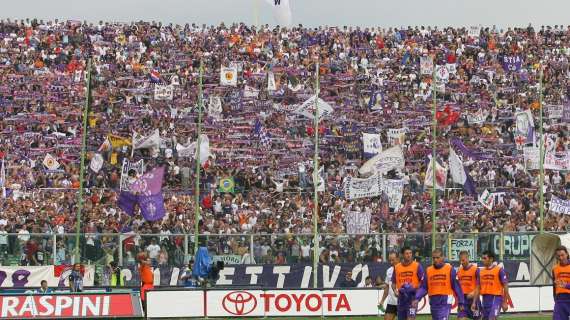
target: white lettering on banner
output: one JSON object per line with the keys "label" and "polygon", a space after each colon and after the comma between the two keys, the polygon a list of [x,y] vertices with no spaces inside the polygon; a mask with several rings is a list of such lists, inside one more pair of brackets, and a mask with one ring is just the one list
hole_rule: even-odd
{"label": "white lettering on banner", "polygon": [[365,212],[351,211],[346,214],[346,230],[348,234],[365,234],[369,233],[370,226],[371,212]]}
{"label": "white lettering on banner", "polygon": [[123,294],[70,294],[48,295],[34,295],[10,296],[0,297],[1,305],[0,317],[4,318],[45,318],[68,317],[126,317],[140,316],[140,310],[133,309],[133,295],[125,293]]}
{"label": "white lettering on banner", "polygon": [[231,267],[225,267],[224,269],[220,271],[219,276],[219,278],[216,283],[218,285],[231,285],[233,282],[233,280],[226,277],[231,276],[233,276],[235,271],[235,268]]}
{"label": "white lettering on banner", "polygon": [[283,288],[284,286],[285,278],[285,274],[289,274],[290,272],[290,266],[274,266],[273,271],[274,274],[278,274],[277,285],[275,285],[279,288]]}
{"label": "white lettering on banner", "polygon": [[[508,234],[504,236],[504,254],[507,258],[516,257],[530,257],[532,238],[533,240],[534,235],[529,235],[525,234],[519,235],[512,235]],[[493,242],[494,244],[494,252],[500,252],[500,246],[501,240],[500,236],[496,235]]]}
{"label": "white lettering on banner", "polygon": [[517,271],[516,280],[517,281],[522,281],[520,282],[526,281],[530,281],[530,273],[529,268],[527,263],[523,262],[521,262]]}
{"label": "white lettering on banner", "polygon": [[562,171],[566,171],[570,170],[570,151],[562,152],[548,151],[545,155],[544,164],[544,168],[553,170]]}
{"label": "white lettering on banner", "polygon": [[570,200],[564,200],[559,198],[554,195],[551,195],[551,199],[550,203],[549,208],[550,211],[563,214],[570,215]]}
{"label": "white lettering on banner", "polygon": [[322,269],[323,277],[323,287],[326,288],[332,288],[336,282],[339,276],[341,270],[341,266],[335,266],[332,274],[329,278],[329,274],[330,268],[328,265],[323,265]]}
{"label": "white lettering on banner", "polygon": [[263,270],[263,267],[261,266],[249,266],[247,267],[246,268],[245,273],[251,275],[250,282],[251,285],[256,285],[258,281],[258,274],[262,274]]}
{"label": "white lettering on banner", "polygon": [[475,247],[475,239],[452,239],[451,242],[451,253],[450,258],[453,262],[459,260],[459,253],[462,251],[466,251],[469,253],[469,257],[473,260],[475,256],[476,258]]}
{"label": "white lettering on banner", "polygon": [[173,100],[174,89],[174,85],[165,85],[155,84],[154,91],[154,99],[157,100]]}

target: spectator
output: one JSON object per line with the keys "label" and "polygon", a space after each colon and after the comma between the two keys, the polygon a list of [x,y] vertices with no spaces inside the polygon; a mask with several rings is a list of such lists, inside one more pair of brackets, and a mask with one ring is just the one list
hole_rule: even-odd
{"label": "spectator", "polygon": [[40,287],[41,288],[36,289],[36,292],[34,293],[43,294],[49,294],[53,292],[53,290],[52,289],[48,287],[48,284],[46,280],[41,280]]}
{"label": "spectator", "polygon": [[68,278],[69,284],[70,292],[76,293],[79,292],[83,292],[83,281],[82,268],[81,264],[77,263],[76,262],[73,266],[71,273]]}

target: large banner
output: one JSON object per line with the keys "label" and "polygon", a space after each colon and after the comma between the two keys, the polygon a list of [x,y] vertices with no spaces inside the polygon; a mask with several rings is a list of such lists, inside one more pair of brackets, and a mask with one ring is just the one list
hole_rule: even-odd
{"label": "large banner", "polygon": [[142,317],[141,305],[137,295],[126,293],[103,294],[89,293],[77,294],[59,293],[55,295],[46,294],[30,295],[32,294],[21,295],[6,295],[0,296],[0,317],[3,319],[10,318],[25,319],[46,318],[50,319],[61,318],[119,318],[124,317],[133,318]]}
{"label": "large banner", "polygon": [[370,177],[365,179],[352,177],[349,176],[345,178],[344,183],[344,193],[346,198],[350,200],[371,197],[378,196],[382,193],[383,189],[382,187],[383,181],[382,177],[378,174],[374,174]]}
{"label": "large banner", "polygon": [[[275,265],[264,264],[250,265],[238,265],[226,266],[220,273],[220,278],[217,283],[218,287],[229,286],[244,286],[248,287],[257,286],[270,289],[275,288],[308,288],[312,286],[313,269],[311,263],[301,263],[297,264]],[[347,263],[324,265],[318,264],[318,286],[326,288],[341,288],[347,272],[352,272],[352,276],[356,283],[364,284],[366,276],[371,276],[373,280],[379,275],[385,278],[386,270],[391,266],[386,262],[380,263],[369,263],[365,264]],[[529,259],[518,261],[509,260],[502,263],[509,278],[509,282],[514,285],[528,285],[530,280]],[[154,284],[164,286],[182,286],[184,281],[178,280],[184,271],[176,267],[162,266],[154,270]],[[140,286],[140,276],[137,268],[122,269],[122,273],[126,280],[126,286]],[[454,262],[455,266],[459,265]],[[424,264],[424,268],[428,266]]]}
{"label": "large banner", "polygon": [[391,170],[396,169],[403,169],[405,165],[404,155],[401,146],[394,146],[380,153],[369,160],[359,169],[359,174],[366,174],[376,172],[380,174],[384,174]]}
{"label": "large banner", "polygon": [[[55,266],[51,265],[49,266],[0,266],[0,288],[19,288],[40,287],[41,281],[45,279],[50,287],[68,287],[68,277],[71,272],[71,266]],[[93,266],[86,266],[84,269],[84,286],[94,286],[95,271]]]}

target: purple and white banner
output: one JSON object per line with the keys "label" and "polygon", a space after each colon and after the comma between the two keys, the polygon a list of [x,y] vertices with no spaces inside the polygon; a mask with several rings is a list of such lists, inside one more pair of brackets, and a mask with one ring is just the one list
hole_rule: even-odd
{"label": "purple and white banner", "polygon": [[[276,265],[228,265],[221,271],[217,286],[235,286],[273,288],[311,288],[313,279],[313,268],[311,263],[300,263],[298,264]],[[380,275],[383,279],[390,265],[386,262],[370,263],[363,264],[349,263],[318,265],[318,286],[326,288],[338,288],[342,287],[347,272],[352,272],[352,277],[357,284],[363,283],[369,275],[373,280]],[[530,279],[529,264],[528,260],[516,261],[509,260],[502,263],[512,285],[524,285],[529,283]],[[155,285],[168,286],[180,286],[184,284],[179,279],[184,271],[175,267],[165,266],[154,269],[154,275]],[[130,268],[121,270],[126,279],[126,285],[140,286],[140,276],[137,268]],[[428,267],[424,263],[424,268]]]}
{"label": "purple and white banner", "polygon": [[[0,288],[19,288],[40,287],[41,281],[46,280],[49,287],[68,287],[68,278],[71,272],[71,268],[69,267],[48,265],[50,266],[0,266]],[[94,286],[95,270],[94,266],[86,266],[83,275],[84,286]]]}

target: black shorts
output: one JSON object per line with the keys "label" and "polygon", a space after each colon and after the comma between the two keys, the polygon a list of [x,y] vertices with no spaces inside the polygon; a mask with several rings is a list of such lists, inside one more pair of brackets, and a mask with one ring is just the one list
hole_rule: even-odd
{"label": "black shorts", "polygon": [[388,304],[385,311],[386,314],[397,314],[397,306],[395,305]]}

